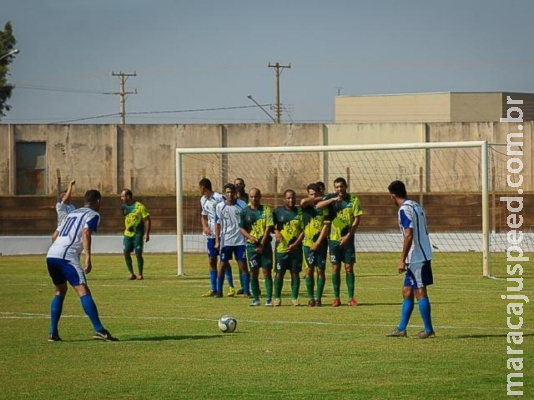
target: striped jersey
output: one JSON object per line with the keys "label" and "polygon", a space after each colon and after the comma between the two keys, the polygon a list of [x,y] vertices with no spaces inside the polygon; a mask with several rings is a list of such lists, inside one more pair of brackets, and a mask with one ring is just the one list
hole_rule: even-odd
{"label": "striped jersey", "polygon": [[244,201],[237,199],[235,204],[232,205],[228,204],[224,201],[217,204],[216,209],[216,223],[221,225],[220,238],[220,248],[228,246],[232,246],[245,245],[245,238],[240,231],[240,212],[248,206]]}
{"label": "striped jersey", "polygon": [[413,229],[413,243],[406,259],[406,263],[418,263],[433,259],[432,258],[432,250],[428,232],[426,218],[423,209],[419,204],[412,200],[406,199],[400,207],[398,213],[398,221],[401,232],[405,235],[405,230],[409,228]]}
{"label": "striped jersey", "polygon": [[89,229],[95,233],[100,223],[100,216],[98,212],[86,207],[84,207],[71,211],[56,230],[59,232],[57,238],[48,250],[47,257],[64,259],[76,265],[79,265],[79,256],[83,249],[83,236],[82,234],[84,229]]}
{"label": "striped jersey", "polygon": [[209,238],[215,238],[216,218],[216,208],[217,204],[224,201],[225,199],[223,195],[217,192],[213,192],[209,198],[207,196],[203,195],[200,200],[201,208],[201,215],[207,217],[207,224],[212,234],[208,236],[204,232],[203,235]]}

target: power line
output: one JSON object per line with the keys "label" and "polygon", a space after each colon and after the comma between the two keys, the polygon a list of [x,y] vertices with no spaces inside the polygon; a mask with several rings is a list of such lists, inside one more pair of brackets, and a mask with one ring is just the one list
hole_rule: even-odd
{"label": "power line", "polygon": [[62,92],[77,93],[100,94],[107,94],[104,92],[97,91],[91,90],[82,89],[68,88],[58,88],[42,86],[34,85],[16,84],[12,85],[17,89],[36,90],[45,91]]}

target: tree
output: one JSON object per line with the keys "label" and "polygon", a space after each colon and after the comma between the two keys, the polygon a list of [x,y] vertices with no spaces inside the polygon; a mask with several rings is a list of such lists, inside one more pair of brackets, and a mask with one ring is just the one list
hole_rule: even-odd
{"label": "tree", "polygon": [[13,34],[11,22],[9,20],[5,25],[3,31],[0,31],[0,118],[5,116],[5,111],[9,111],[12,107],[6,103],[11,96],[14,86],[8,83],[7,78],[9,74],[9,66],[14,58],[14,54],[4,56],[15,49],[16,40]]}

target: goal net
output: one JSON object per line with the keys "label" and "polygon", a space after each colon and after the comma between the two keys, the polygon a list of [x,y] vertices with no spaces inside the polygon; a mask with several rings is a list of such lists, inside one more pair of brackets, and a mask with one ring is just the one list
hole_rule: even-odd
{"label": "goal net", "polygon": [[262,202],[272,207],[281,206],[285,189],[293,189],[297,194],[297,201],[305,195],[308,183],[320,181],[326,183],[326,193],[333,191],[333,182],[338,176],[347,179],[349,192],[357,194],[362,202],[364,214],[355,236],[358,264],[383,258],[386,253],[400,254],[402,240],[397,223],[397,209],[389,197],[387,187],[394,180],[405,181],[409,197],[422,204],[426,212],[433,252],[456,253],[459,262],[475,263],[482,267],[482,275],[490,275],[490,252],[506,250],[506,216],[494,207],[499,199],[490,194],[506,190],[506,154],[482,141],[472,142],[422,143],[413,144],[273,147],[245,148],[192,148],[176,149],[177,249],[178,275],[184,275],[183,254],[189,252],[206,252],[206,240],[201,234],[199,180],[205,177],[211,180],[214,190],[220,192],[225,183],[232,182],[238,177],[244,179],[247,192],[254,187],[262,191]]}

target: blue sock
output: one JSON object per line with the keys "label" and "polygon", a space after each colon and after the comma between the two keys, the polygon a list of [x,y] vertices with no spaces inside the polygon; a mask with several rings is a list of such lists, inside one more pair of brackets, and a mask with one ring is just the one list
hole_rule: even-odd
{"label": "blue sock", "polygon": [[217,276],[217,289],[216,291],[221,294],[222,294],[222,290],[224,282],[224,276],[222,277]]}
{"label": "blue sock", "polygon": [[233,288],[234,286],[233,282],[233,278],[232,269],[230,265],[228,265],[225,272],[226,277],[229,287]]}
{"label": "blue sock", "polygon": [[211,289],[212,291],[216,291],[217,287],[216,288],[217,282],[217,271],[215,270],[210,270],[209,277],[210,275],[210,281]]}
{"label": "blue sock", "polygon": [[250,275],[248,274],[243,274],[241,271],[241,275],[243,284],[243,292],[246,294],[250,294]]}
{"label": "blue sock", "polygon": [[407,327],[409,321],[414,307],[414,299],[412,298],[405,298],[402,303],[401,320],[397,328],[400,331],[405,331]]}
{"label": "blue sock", "polygon": [[429,299],[426,296],[418,300],[418,304],[420,313],[423,321],[425,332],[429,333],[433,332],[433,329],[431,319],[431,307]]}
{"label": "blue sock", "polygon": [[97,308],[95,303],[91,295],[88,294],[81,297],[80,298],[81,303],[82,307],[89,318],[92,324],[95,331],[100,332],[104,329],[100,321]]}
{"label": "blue sock", "polygon": [[50,334],[58,335],[58,326],[60,317],[61,317],[64,298],[59,295],[55,295],[51,303],[51,313],[50,330]]}

